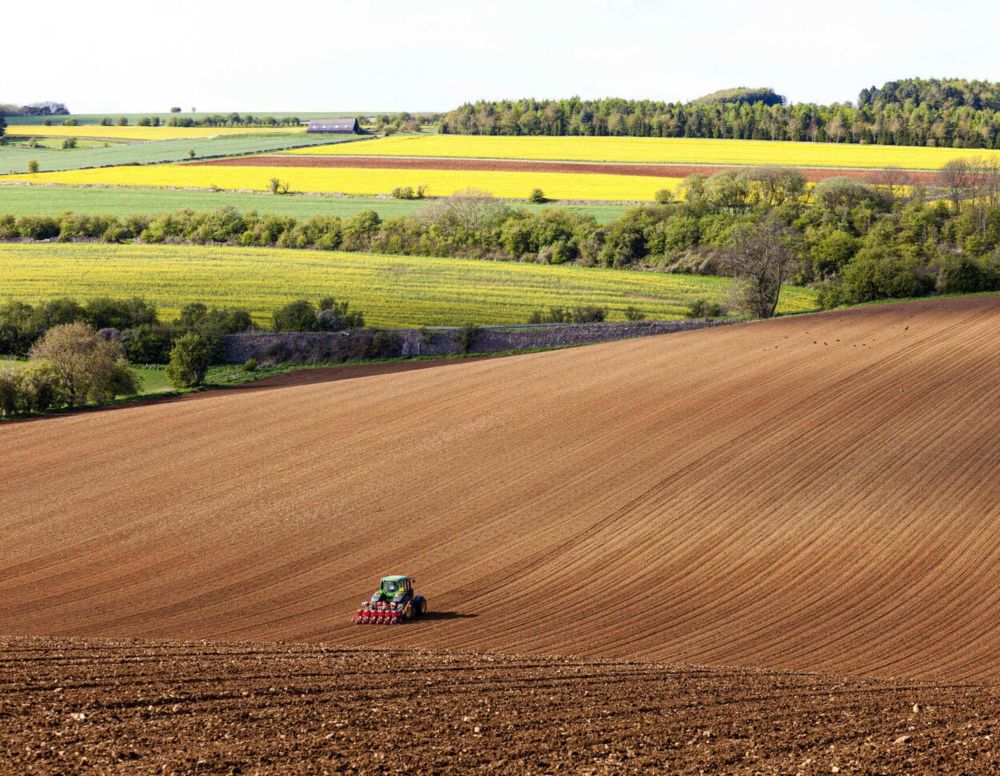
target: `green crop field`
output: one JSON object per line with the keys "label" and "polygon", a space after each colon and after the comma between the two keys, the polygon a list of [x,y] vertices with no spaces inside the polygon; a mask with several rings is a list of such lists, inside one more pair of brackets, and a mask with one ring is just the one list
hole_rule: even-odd
{"label": "green crop field", "polygon": [[[198,211],[208,211],[226,207],[305,219],[314,215],[331,215],[346,217],[365,210],[374,210],[384,219],[416,213],[427,205],[427,201],[393,199],[382,197],[356,197],[293,195],[274,196],[269,193],[217,192],[147,188],[4,185],[0,184],[0,214],[23,215],[56,215],[69,211],[85,214],[106,214],[121,217],[132,215],[153,215],[187,208]],[[601,223],[607,223],[620,217],[626,205],[585,203],[536,205],[528,203],[517,203],[517,207],[535,211],[547,208],[567,209],[591,215]]]}
{"label": "green crop field", "polygon": [[[30,148],[12,141],[0,147],[0,175],[26,173],[31,160],[38,161],[39,171],[63,171],[97,167],[182,161],[191,158],[190,151],[194,151],[194,159],[270,152],[330,143],[332,136],[308,135],[300,131],[293,134],[279,134],[261,135],[247,134],[200,138],[123,142],[111,142],[79,139],[77,149],[61,149],[62,139],[51,138],[37,141],[55,147],[42,147]],[[335,138],[334,142],[354,141],[359,138],[349,137]]]}
{"label": "green crop field", "polygon": [[[598,305],[608,307],[610,320],[621,320],[626,306],[639,307],[650,319],[680,318],[689,302],[698,299],[725,301],[730,283],[724,278],[562,266],[314,251],[191,246],[9,243],[0,245],[0,286],[4,297],[33,302],[63,295],[83,299],[100,295],[119,297],[141,295],[158,305],[164,318],[172,318],[183,305],[192,301],[248,308],[259,323],[267,323],[274,308],[299,297],[314,299],[330,295],[346,300],[365,313],[368,324],[384,327],[524,323],[533,311],[553,306]],[[787,312],[816,309],[815,293],[805,289],[787,288],[780,309]]]}

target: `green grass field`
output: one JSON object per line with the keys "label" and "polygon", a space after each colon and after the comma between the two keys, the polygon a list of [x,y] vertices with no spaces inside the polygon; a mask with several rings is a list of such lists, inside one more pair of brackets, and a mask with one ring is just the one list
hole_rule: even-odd
{"label": "green grass field", "polygon": [[[188,208],[198,211],[209,211],[224,207],[233,207],[241,211],[255,210],[259,212],[305,219],[313,215],[331,215],[347,217],[364,210],[375,210],[383,219],[412,214],[425,207],[427,201],[390,199],[382,197],[351,197],[296,195],[275,196],[268,193],[216,192],[146,188],[0,185],[0,214],[23,215],[57,215],[69,211],[85,214],[106,214],[121,217],[132,215],[152,215]],[[533,210],[548,208],[562,208],[590,214],[603,224],[619,218],[627,206],[611,204],[534,205],[527,203],[517,203],[517,207]]]}
{"label": "green grass field", "polygon": [[[688,303],[700,298],[724,302],[731,284],[724,278],[562,266],[314,251],[191,246],[0,243],[0,286],[2,297],[34,302],[63,295],[83,299],[101,295],[116,297],[140,295],[158,305],[165,320],[174,317],[181,306],[192,301],[248,308],[259,323],[268,324],[273,309],[296,298],[317,299],[331,294],[365,313],[368,325],[388,327],[524,323],[533,311],[554,306],[600,305],[609,308],[609,320],[622,320],[625,307],[635,306],[653,320],[682,317]],[[783,294],[781,312],[816,310],[815,293],[806,289],[788,288]]]}
{"label": "green grass field", "polygon": [[[63,144],[66,138],[58,137],[52,137],[34,138],[35,148],[30,148],[28,139],[8,136],[6,142],[0,148],[0,154],[10,150],[63,150]],[[76,150],[111,147],[121,144],[115,141],[87,138],[78,138]]]}
{"label": "green grass field", "polygon": [[[251,134],[201,138],[123,142],[111,142],[79,139],[77,149],[61,149],[62,138],[39,139],[40,148],[28,148],[19,143],[0,146],[0,175],[26,173],[31,160],[38,161],[39,171],[60,171],[109,166],[183,161],[189,159],[191,150],[195,152],[194,158],[217,157],[277,151],[331,143],[331,136],[308,135],[300,132],[293,134],[255,135]],[[357,139],[349,136],[333,140],[337,143]],[[9,128],[7,133],[13,136],[14,132]]]}

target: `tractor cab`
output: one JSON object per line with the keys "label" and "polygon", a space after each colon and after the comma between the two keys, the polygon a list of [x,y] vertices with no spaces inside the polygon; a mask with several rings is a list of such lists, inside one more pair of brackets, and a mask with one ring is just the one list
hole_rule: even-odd
{"label": "tractor cab", "polygon": [[388,576],[381,579],[379,591],[375,594],[379,599],[387,601],[395,601],[402,600],[413,595],[413,580],[406,576],[400,576]]}

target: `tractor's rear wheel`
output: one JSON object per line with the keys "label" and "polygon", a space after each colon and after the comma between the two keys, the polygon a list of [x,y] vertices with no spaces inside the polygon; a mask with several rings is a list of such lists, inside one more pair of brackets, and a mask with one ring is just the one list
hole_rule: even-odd
{"label": "tractor's rear wheel", "polygon": [[426,599],[420,597],[414,600],[412,609],[414,618],[418,618],[424,616],[427,611],[427,606]]}

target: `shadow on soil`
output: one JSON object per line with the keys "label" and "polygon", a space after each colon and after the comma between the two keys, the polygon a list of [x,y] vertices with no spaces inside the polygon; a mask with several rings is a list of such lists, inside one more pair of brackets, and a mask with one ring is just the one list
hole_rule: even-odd
{"label": "shadow on soil", "polygon": [[426,620],[449,620],[475,618],[479,616],[478,614],[457,612],[453,611],[429,611],[420,618]]}

